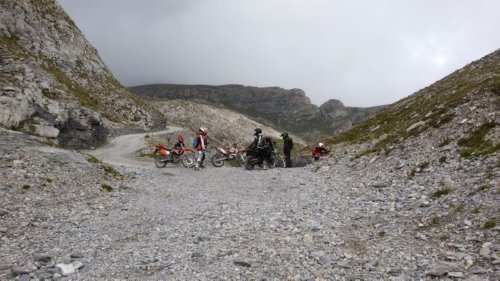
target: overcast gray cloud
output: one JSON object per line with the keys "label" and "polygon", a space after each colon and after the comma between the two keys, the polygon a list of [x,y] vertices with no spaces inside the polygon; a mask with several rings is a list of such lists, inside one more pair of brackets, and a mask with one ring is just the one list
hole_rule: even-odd
{"label": "overcast gray cloud", "polygon": [[219,85],[224,84],[239,84],[255,86],[274,86],[303,89],[317,106],[331,98],[339,99],[349,106],[370,106],[394,102],[432,83],[466,64],[500,48],[500,1],[492,0],[266,0],[58,0],[61,5],[75,21],[120,81],[127,86],[156,83],[199,84]]}

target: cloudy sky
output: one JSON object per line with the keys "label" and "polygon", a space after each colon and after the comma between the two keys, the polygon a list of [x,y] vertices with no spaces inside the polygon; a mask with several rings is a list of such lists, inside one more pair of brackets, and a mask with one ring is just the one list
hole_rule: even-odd
{"label": "cloudy sky", "polygon": [[432,83],[466,64],[500,48],[500,1],[494,0],[182,0],[58,0],[61,5],[75,21],[119,80],[127,86],[157,83],[198,84],[218,85],[225,84],[240,84],[254,86],[274,86],[303,89],[314,104],[318,105],[332,98],[339,99],[349,106],[370,106],[394,102]]}

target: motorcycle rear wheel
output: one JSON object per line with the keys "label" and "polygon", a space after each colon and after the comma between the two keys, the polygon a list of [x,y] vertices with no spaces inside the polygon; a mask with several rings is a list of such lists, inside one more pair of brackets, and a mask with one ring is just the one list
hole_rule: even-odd
{"label": "motorcycle rear wheel", "polygon": [[245,160],[245,169],[248,170],[253,170],[255,166],[255,164],[253,158],[255,157],[251,156],[247,156]]}
{"label": "motorcycle rear wheel", "polygon": [[211,161],[214,167],[220,167],[224,166],[225,162],[225,158],[226,158],[223,154],[219,153],[215,153],[211,158]]}

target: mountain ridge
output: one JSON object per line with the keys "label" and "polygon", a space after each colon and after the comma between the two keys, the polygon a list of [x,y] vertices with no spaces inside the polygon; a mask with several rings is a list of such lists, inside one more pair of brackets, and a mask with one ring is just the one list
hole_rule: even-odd
{"label": "mountain ridge", "polygon": [[354,124],[380,110],[383,106],[365,108],[351,107],[345,107],[341,101],[331,99],[320,106],[313,105],[302,89],[285,89],[278,87],[258,87],[233,84],[215,86],[207,85],[151,84],[147,85],[128,87],[131,91],[142,97],[169,99],[201,99],[216,103],[220,103],[229,108],[244,114],[262,123],[279,129],[292,131],[305,139],[311,140],[323,135],[334,134],[349,128]]}

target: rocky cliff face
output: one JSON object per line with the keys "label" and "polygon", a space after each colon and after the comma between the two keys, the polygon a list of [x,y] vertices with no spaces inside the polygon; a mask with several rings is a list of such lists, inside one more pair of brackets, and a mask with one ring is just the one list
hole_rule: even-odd
{"label": "rocky cliff face", "polygon": [[96,51],[55,0],[2,0],[0,7],[0,126],[25,132],[43,137],[50,142],[69,147],[86,147],[104,143],[107,129],[112,127],[131,126],[146,128],[152,125],[152,118],[140,100],[132,94],[118,82],[99,57]]}
{"label": "rocky cliff face", "polygon": [[159,84],[139,86],[130,88],[134,93],[144,97],[171,99],[199,99],[222,104],[232,109],[242,113],[260,122],[276,128],[292,131],[306,139],[311,139],[323,135],[329,135],[349,128],[360,120],[372,115],[382,107],[364,108],[355,108],[345,107],[340,101],[330,100],[320,107],[313,105],[305,94],[303,90],[297,89],[288,90],[276,87],[270,87],[262,88],[238,85],[209,86],[203,85],[181,85]]}

